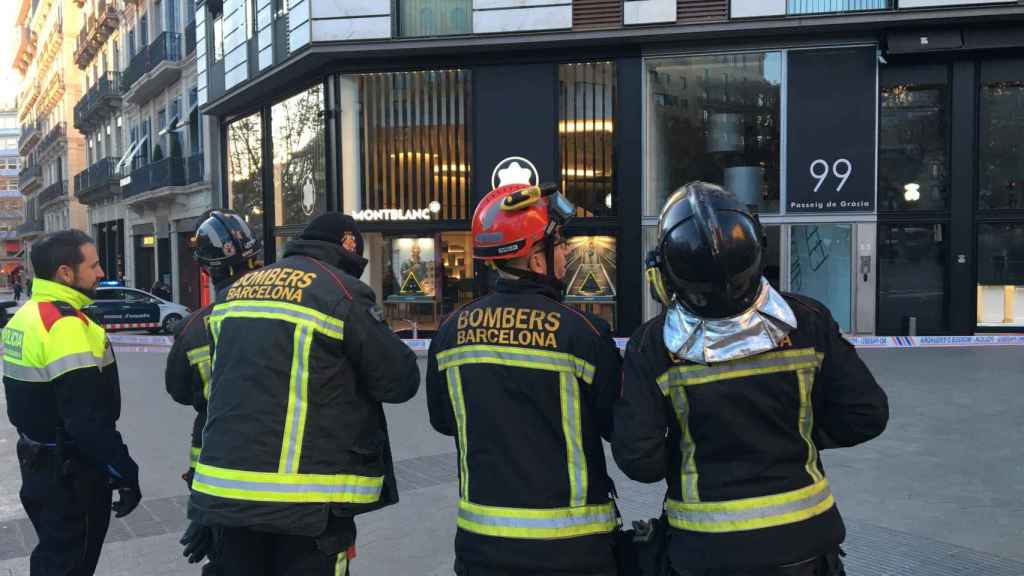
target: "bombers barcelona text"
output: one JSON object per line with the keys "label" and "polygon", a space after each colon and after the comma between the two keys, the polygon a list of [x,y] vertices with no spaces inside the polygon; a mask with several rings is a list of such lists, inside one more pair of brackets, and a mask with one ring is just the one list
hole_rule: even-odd
{"label": "bombers barcelona text", "polygon": [[227,294],[227,300],[258,299],[268,299],[301,303],[303,298],[303,289],[309,287],[317,277],[316,273],[306,272],[285,267],[280,267],[254,271],[245,275],[232,285]]}
{"label": "bombers barcelona text", "polygon": [[493,308],[480,308],[459,312],[457,320],[457,345],[478,344],[494,344],[541,348],[557,348],[556,333],[560,326],[562,315],[558,312],[547,312],[539,310],[510,307],[497,307]]}

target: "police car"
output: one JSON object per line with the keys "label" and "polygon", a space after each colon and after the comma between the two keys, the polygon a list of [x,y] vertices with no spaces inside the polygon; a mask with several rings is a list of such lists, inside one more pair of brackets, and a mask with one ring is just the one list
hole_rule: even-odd
{"label": "police car", "polygon": [[126,287],[117,281],[102,281],[97,288],[94,302],[86,310],[94,320],[102,325],[109,331],[146,329],[152,332],[171,332],[177,324],[191,312],[187,307],[162,299],[146,291]]}

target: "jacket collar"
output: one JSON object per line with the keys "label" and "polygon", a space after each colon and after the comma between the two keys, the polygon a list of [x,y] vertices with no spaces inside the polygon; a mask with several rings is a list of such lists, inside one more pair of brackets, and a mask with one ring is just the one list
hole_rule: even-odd
{"label": "jacket collar", "polygon": [[549,284],[529,279],[519,279],[497,278],[496,291],[505,294],[539,294],[557,301],[561,300],[559,290]]}
{"label": "jacket collar", "polygon": [[663,339],[667,349],[677,357],[699,364],[709,364],[740,359],[769,351],[778,348],[786,336],[798,327],[797,319],[786,301],[766,280],[762,279],[761,293],[750,309],[734,317],[721,319],[705,319],[695,315],[677,302],[673,303],[667,311],[663,329]]}
{"label": "jacket collar", "polygon": [[300,239],[296,238],[289,241],[284,249],[284,257],[297,255],[310,257],[332,265],[357,278],[361,276],[368,262],[365,258],[343,249],[340,245],[322,241]]}
{"label": "jacket collar", "polygon": [[53,281],[38,278],[34,278],[32,282],[32,300],[44,302],[56,301],[65,302],[79,310],[93,303],[93,300],[80,291],[72,287]]}

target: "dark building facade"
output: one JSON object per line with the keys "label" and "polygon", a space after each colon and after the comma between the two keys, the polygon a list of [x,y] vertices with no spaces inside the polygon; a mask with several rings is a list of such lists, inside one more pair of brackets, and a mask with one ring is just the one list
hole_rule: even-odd
{"label": "dark building facade", "polygon": [[268,261],[316,214],[335,208],[354,215],[368,234],[368,281],[380,296],[395,330],[427,330],[487,287],[486,274],[473,263],[468,223],[475,204],[507,170],[532,172],[540,181],[556,181],[579,208],[571,232],[567,301],[603,317],[623,336],[658,311],[643,277],[643,255],[655,245],[658,210],[672,191],[695,178],[722,183],[760,213],[769,235],[769,279],[783,289],[818,297],[829,306],[844,331],[853,334],[963,334],[1024,329],[1024,5],[1018,2],[747,0],[547,0],[525,3],[508,0],[365,0],[333,4],[308,0],[206,0],[196,13],[200,110],[212,118],[211,161],[216,203],[239,211],[263,237]]}

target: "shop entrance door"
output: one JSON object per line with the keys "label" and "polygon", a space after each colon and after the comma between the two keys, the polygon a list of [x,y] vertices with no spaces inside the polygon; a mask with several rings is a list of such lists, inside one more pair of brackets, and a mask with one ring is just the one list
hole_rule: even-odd
{"label": "shop entrance door", "polygon": [[879,280],[877,318],[879,334],[964,334],[987,330],[1024,330],[1024,149],[1019,138],[1024,129],[1024,60],[982,56],[956,56],[936,65],[937,57],[930,54],[926,61],[895,62],[881,69],[881,117],[879,141]]}

